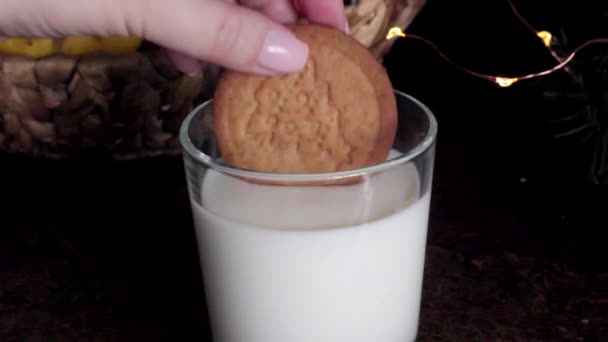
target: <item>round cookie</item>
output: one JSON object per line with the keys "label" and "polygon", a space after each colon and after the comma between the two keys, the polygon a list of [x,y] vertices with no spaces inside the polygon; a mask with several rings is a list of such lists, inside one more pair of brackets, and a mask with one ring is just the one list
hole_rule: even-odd
{"label": "round cookie", "polygon": [[394,141],[397,124],[397,106],[392,86],[384,68],[368,50],[356,40],[337,30],[328,27],[310,24],[296,24],[290,27],[297,37],[308,44],[310,53],[308,62],[300,73],[278,76],[265,76],[226,70],[218,83],[214,97],[214,129],[222,159],[227,165],[260,172],[285,173],[317,173],[350,170],[382,162],[386,159]]}

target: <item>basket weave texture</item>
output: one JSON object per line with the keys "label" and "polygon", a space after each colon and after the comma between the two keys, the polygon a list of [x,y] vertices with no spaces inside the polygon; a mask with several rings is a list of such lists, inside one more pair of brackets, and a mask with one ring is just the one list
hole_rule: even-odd
{"label": "basket weave texture", "polygon": [[[146,44],[138,52],[120,56],[87,56],[75,57],[58,55],[36,59],[12,55],[0,54],[0,151],[18,153],[47,158],[68,158],[95,157],[119,159],[128,159],[181,154],[178,133],[181,122],[194,106],[211,97],[219,69],[209,64],[196,74],[187,75],[177,71],[160,48]],[[405,29],[424,5],[424,0],[359,0],[351,2],[346,8],[353,36],[365,45],[380,59],[388,52],[393,42],[384,40],[387,30],[395,25]]]}

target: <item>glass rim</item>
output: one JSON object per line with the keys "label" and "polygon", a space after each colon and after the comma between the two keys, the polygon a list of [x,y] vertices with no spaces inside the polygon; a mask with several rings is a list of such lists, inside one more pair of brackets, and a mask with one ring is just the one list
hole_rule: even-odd
{"label": "glass rim", "polygon": [[312,173],[283,173],[261,172],[249,170],[218,163],[213,158],[206,154],[195,146],[189,136],[189,128],[193,119],[202,112],[204,108],[211,106],[213,102],[213,98],[206,101],[196,107],[186,116],[181,125],[179,135],[179,139],[183,149],[193,159],[209,168],[221,173],[243,178],[284,182],[292,182],[296,183],[301,182],[335,180],[354,177],[371,174],[386,170],[409,162],[425,152],[434,144],[437,136],[438,127],[436,119],[431,110],[424,104],[412,96],[398,90],[394,90],[397,97],[405,98],[411,101],[423,111],[429,121],[429,128],[425,135],[423,140],[410,150],[397,157],[389,159],[380,163],[355,169],[334,172]]}

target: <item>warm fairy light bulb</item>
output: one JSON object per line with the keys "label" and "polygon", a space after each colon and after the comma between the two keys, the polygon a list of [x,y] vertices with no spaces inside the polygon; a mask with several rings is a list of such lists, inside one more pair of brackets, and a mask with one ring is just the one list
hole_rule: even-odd
{"label": "warm fairy light bulb", "polygon": [[406,37],[406,35],[404,31],[401,28],[397,27],[392,27],[388,32],[386,38],[388,40],[389,40],[396,37]]}
{"label": "warm fairy light bulb", "polygon": [[508,87],[518,81],[518,78],[513,78],[499,77],[495,77],[494,80],[494,82],[498,84],[501,87]]}
{"label": "warm fairy light bulb", "polygon": [[550,47],[552,42],[552,37],[553,37],[551,33],[547,31],[539,31],[541,32],[537,32],[537,36],[541,39],[546,47]]}

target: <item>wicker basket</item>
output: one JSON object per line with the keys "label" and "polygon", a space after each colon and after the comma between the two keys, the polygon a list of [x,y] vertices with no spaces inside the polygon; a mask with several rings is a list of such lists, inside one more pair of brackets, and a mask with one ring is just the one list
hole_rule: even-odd
{"label": "wicker basket", "polygon": [[[100,56],[72,57],[59,55],[37,59],[8,55],[0,55],[0,150],[10,153],[18,153],[47,158],[101,158],[126,159],[181,154],[177,133],[181,122],[194,106],[212,95],[218,68],[209,64],[198,74],[188,75],[178,72],[158,47],[144,44],[136,53],[119,56]],[[407,27],[423,7],[425,0],[352,0],[346,8],[353,36],[370,48],[379,59],[387,53],[394,41],[385,41],[386,32],[392,26]]]}

